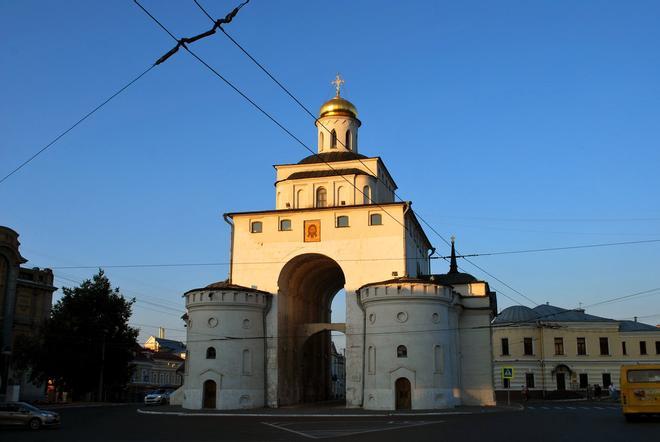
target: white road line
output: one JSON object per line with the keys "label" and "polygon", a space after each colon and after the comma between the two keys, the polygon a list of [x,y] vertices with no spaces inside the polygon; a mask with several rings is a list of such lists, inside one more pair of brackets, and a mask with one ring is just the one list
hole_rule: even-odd
{"label": "white road line", "polygon": [[594,408],[596,409],[603,410],[604,408],[596,406]]}
{"label": "white road line", "polygon": [[543,406],[540,408],[547,410],[551,409],[550,408],[545,406]]}
{"label": "white road line", "polygon": [[445,421],[432,421],[428,422],[411,423],[404,425],[399,425],[392,427],[383,427],[347,432],[340,430],[311,430],[306,433],[312,438],[319,439],[333,437],[342,437],[368,433],[402,429],[442,423]]}
{"label": "white road line", "polygon": [[318,437],[317,437],[300,432],[284,427],[269,423],[265,422],[260,422],[263,424],[268,426],[296,434],[303,437],[313,439],[318,439]]}
{"label": "white road line", "polygon": [[533,410],[537,407],[532,406],[528,406],[527,408]]}
{"label": "white road line", "polygon": [[567,408],[572,410],[576,410],[576,407],[568,406]]}
{"label": "white road line", "polygon": [[291,413],[287,414],[281,413],[234,413],[230,412],[222,413],[206,413],[155,411],[139,409],[136,412],[140,414],[159,415],[186,416],[197,417],[261,417],[276,418],[280,417],[293,418],[291,417],[300,418],[314,417],[323,418],[344,418],[377,417],[408,417],[431,416],[462,415],[468,415],[481,413],[484,411],[442,411],[434,412],[404,413],[392,412],[379,414],[373,413],[356,414],[340,413],[335,414],[325,413],[310,414],[302,413]]}

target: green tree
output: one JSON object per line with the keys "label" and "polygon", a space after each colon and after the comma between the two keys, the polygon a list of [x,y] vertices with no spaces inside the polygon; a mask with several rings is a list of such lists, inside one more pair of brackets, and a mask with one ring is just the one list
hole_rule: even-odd
{"label": "green tree", "polygon": [[33,378],[42,381],[52,379],[58,389],[71,392],[77,399],[89,393],[97,393],[102,379],[103,396],[107,398],[110,394],[119,392],[129,380],[131,375],[130,361],[137,344],[138,330],[128,325],[135,299],[125,299],[117,288],[113,289],[109,280],[101,269],[91,280],[85,280],[80,286],[72,288],[62,288],[63,296],[54,306],[50,316],[40,331],[37,342],[29,342],[30,350],[21,345],[19,364],[31,367]]}

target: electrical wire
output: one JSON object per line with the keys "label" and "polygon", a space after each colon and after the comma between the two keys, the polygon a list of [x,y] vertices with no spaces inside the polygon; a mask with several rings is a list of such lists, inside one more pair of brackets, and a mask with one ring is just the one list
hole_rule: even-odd
{"label": "electrical wire", "polygon": [[154,68],[157,65],[153,64],[151,66],[126,84],[104,101],[82,117],[71,126],[57,136],[42,148],[36,152],[30,157],[24,161],[3,177],[0,181],[1,184],[28,164],[53,145],[63,137],[87,119],[128,88],[139,80]]}
{"label": "electrical wire", "polygon": [[[219,29],[247,56],[270,78],[310,116],[315,120],[315,124],[319,125],[329,133],[330,131],[314,114],[279,81],[239,43],[221,27]],[[468,260],[468,262],[486,274],[496,279],[501,283],[525,299],[529,300],[533,304],[538,305],[536,302],[500,279],[495,277],[481,267],[473,263]],[[426,221],[419,213],[410,207],[410,211],[412,212],[438,236],[446,245],[451,246],[450,242]],[[387,185],[372,169],[359,158],[357,159],[376,179]],[[212,17],[199,2],[198,0],[192,0],[211,21],[214,21]],[[372,199],[353,184],[349,182],[353,187],[361,193],[373,203]],[[393,195],[401,201],[406,202],[393,189],[392,190]],[[314,154],[319,158],[322,159],[319,155],[304,145],[306,149]],[[351,150],[340,140],[338,140],[341,145],[348,150]],[[322,161],[327,165],[334,170],[334,169],[327,161]],[[208,65],[200,59],[204,65]],[[196,58],[200,58],[193,54]]]}
{"label": "electrical wire", "polygon": [[[408,231],[408,227],[401,222],[377,203],[374,203],[372,199],[347,178],[339,173],[330,163],[326,161],[316,152],[315,152],[276,119],[250,98],[243,92],[200,57],[187,46],[184,44],[180,45],[199,62],[212,72],[216,76],[275,124],[310,153],[315,156],[329,168],[334,171],[337,176],[343,179],[358,192],[382,210],[396,222],[402,226],[404,230]],[[162,29],[178,43],[182,40],[178,39],[154,16],[136,0],[134,1],[140,8],[146,14]],[[448,245],[450,244],[444,237],[419,215],[410,208],[412,213],[416,215],[423,222]],[[361,160],[359,161],[370,170]],[[520,292],[514,289],[516,293]],[[371,171],[376,177],[378,176]],[[505,284],[508,288],[510,285]],[[394,191],[392,192],[398,197]]]}

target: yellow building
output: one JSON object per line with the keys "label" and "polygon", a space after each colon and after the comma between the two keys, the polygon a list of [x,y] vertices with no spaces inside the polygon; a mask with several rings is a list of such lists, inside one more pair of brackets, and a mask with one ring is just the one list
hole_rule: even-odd
{"label": "yellow building", "polygon": [[[572,396],[586,394],[587,389],[599,385],[604,391],[612,383],[618,389],[620,366],[624,364],[645,363],[660,363],[660,328],[634,321],[622,321],[590,315],[581,309],[569,310],[547,304],[531,308],[523,306],[514,306],[504,309],[493,321],[493,350],[495,389],[500,396],[509,388],[519,394],[524,385],[528,387],[532,396]],[[506,366],[514,369],[513,380],[503,379],[502,370]]]}

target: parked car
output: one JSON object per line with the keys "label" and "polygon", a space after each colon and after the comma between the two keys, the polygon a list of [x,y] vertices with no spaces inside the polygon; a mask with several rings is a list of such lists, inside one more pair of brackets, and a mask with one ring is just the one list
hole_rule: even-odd
{"label": "parked car", "polygon": [[144,401],[145,405],[161,405],[168,404],[170,395],[172,392],[172,390],[159,389],[149,393],[145,396]]}
{"label": "parked car", "polygon": [[4,403],[0,403],[0,425],[24,425],[33,430],[36,430],[42,427],[54,427],[60,425],[60,415],[55,412],[40,409],[34,406],[24,402],[8,402]]}

